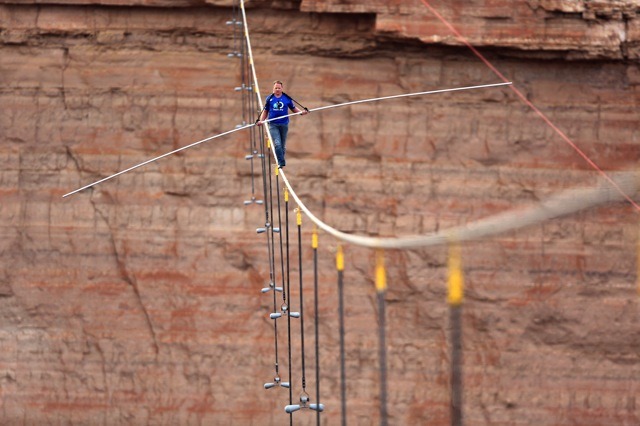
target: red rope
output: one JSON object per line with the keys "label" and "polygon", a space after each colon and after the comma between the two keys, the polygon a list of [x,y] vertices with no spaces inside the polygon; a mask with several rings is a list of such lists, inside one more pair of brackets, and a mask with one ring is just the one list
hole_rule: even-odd
{"label": "red rope", "polygon": [[[623,196],[634,206],[636,210],[640,212],[640,206],[605,172],[592,160],[563,132],[543,113],[520,92],[513,84],[508,87],[545,122],[549,126],[568,144],[594,169],[599,173]],[[489,68],[504,82],[510,81],[496,68],[450,23],[431,6],[427,0],[421,0],[424,5],[464,44]]]}

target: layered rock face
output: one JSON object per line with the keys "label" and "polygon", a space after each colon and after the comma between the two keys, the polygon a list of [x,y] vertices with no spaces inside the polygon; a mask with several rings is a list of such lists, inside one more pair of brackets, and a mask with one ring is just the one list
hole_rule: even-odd
{"label": "layered rock face", "polygon": [[[259,161],[248,162],[249,130],[214,139],[63,199],[65,193],[156,156],[255,120],[258,111],[243,112],[240,86],[246,73],[230,52],[239,49],[242,30],[226,24],[237,14],[234,1],[1,1],[0,6],[0,365],[1,423],[9,425],[178,424],[287,424],[288,389],[262,389],[275,375],[273,295],[259,291],[272,279],[286,285],[279,243],[286,240],[283,184],[273,175],[264,185]],[[302,201],[325,223],[348,233],[384,237],[426,234],[532,205],[564,189],[596,184],[601,178],[594,165],[609,173],[637,169],[640,149],[640,26],[638,1],[389,1],[250,1],[246,10],[261,98],[270,92],[271,80],[284,79],[285,91],[310,108],[375,97],[503,81],[464,42],[471,44],[567,137],[563,138],[508,87],[362,104],[291,118],[285,174]],[[638,306],[638,211],[626,200],[461,246],[466,288],[462,317],[464,414],[466,424],[632,425],[640,423],[640,322]],[[386,314],[389,424],[449,424],[449,319],[446,301],[447,247],[384,252],[388,277]],[[347,424],[379,423],[378,323],[374,283],[375,251],[346,244],[345,280]],[[322,424],[340,423],[340,373],[335,252],[338,241],[320,231],[318,315]],[[303,217],[301,272],[293,201],[289,204],[291,310],[300,311],[299,276],[303,277],[306,391],[316,402],[313,271],[310,221]],[[293,320],[291,331],[292,399],[296,402],[302,392],[301,322]],[[283,381],[290,377],[287,321],[278,321],[278,366]],[[268,217],[283,228],[275,238],[275,262],[269,263],[270,244],[256,231]],[[276,195],[272,211],[244,200],[263,199],[265,186]],[[314,412],[296,412],[294,424],[316,424]]]}

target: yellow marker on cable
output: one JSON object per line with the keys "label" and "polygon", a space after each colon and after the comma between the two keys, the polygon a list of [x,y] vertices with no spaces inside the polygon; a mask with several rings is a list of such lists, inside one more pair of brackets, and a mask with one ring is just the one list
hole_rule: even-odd
{"label": "yellow marker on cable", "polygon": [[284,201],[288,203],[289,199],[289,193],[287,188],[285,188],[284,193]]}
{"label": "yellow marker on cable", "polygon": [[341,245],[338,245],[337,249],[336,258],[336,267],[338,271],[343,271],[344,269],[344,257],[343,250]]}
{"label": "yellow marker on cable", "polygon": [[375,271],[376,279],[376,289],[378,292],[382,292],[386,291],[387,286],[386,279],[386,273],[384,263],[384,253],[381,249],[376,252],[376,273]]}
{"label": "yellow marker on cable", "polygon": [[274,170],[275,170],[275,176],[278,176],[279,174],[279,168],[276,167]]}
{"label": "yellow marker on cable", "polygon": [[300,226],[302,225],[302,216],[301,209],[299,208],[296,209],[297,225]]}
{"label": "yellow marker on cable", "polygon": [[318,247],[318,236],[316,228],[315,229],[315,225],[314,228],[312,235],[312,247],[313,249],[317,249]]}
{"label": "yellow marker on cable", "polygon": [[448,270],[448,298],[447,300],[450,305],[457,306],[461,305],[463,300],[464,284],[464,279],[461,264],[461,259],[460,246],[456,243],[451,243],[449,247]]}

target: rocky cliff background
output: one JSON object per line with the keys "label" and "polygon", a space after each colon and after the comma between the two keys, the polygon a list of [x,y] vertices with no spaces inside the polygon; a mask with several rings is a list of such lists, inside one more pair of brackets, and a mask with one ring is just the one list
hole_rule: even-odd
{"label": "rocky cliff background", "polygon": [[[286,424],[287,390],[262,388],[274,375],[274,348],[271,298],[259,292],[269,281],[267,246],[255,229],[265,224],[264,207],[242,203],[252,196],[247,134],[241,132],[203,144],[65,199],[61,195],[149,158],[230,129],[242,121],[239,60],[228,57],[238,40],[227,23],[235,14],[234,1],[130,0],[1,0],[0,5],[0,423],[8,425],[169,425]],[[520,90],[607,173],[637,169],[640,149],[640,2],[631,0],[421,1],[292,0],[247,2],[247,12],[261,93],[266,97],[273,79],[285,80],[285,90],[310,108],[379,96],[501,81],[426,7],[430,5],[457,28]],[[640,322],[638,306],[638,212],[626,201],[462,246],[467,289],[463,315],[464,413],[466,424],[573,425],[640,424]],[[490,89],[360,105],[291,119],[287,175],[301,198],[325,222],[343,231],[374,236],[424,234],[535,203],[563,189],[594,184],[600,178],[593,168],[508,89]],[[388,269],[387,318],[389,417],[391,425],[448,424],[450,388],[446,291],[446,247],[385,253]],[[373,251],[347,245],[345,277],[348,424],[378,423],[378,359]],[[337,241],[320,232],[320,354],[323,424],[338,424],[340,416],[335,252]],[[310,222],[303,219],[307,388],[315,391]],[[293,323],[293,399],[301,392],[300,324]],[[281,375],[287,375],[286,332],[279,326]],[[298,412],[294,424],[316,424],[313,413]],[[297,310],[297,265],[292,261],[293,310]],[[261,176],[255,173],[256,191],[262,191]]]}

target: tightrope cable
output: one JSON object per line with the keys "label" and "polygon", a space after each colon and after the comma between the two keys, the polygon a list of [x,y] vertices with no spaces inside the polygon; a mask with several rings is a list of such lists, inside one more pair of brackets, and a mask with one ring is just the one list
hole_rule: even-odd
{"label": "tightrope cable", "polygon": [[[552,196],[534,206],[517,210],[512,210],[474,221],[462,226],[458,226],[422,235],[383,238],[357,235],[337,230],[319,219],[311,212],[292,189],[284,172],[282,176],[290,190],[291,195],[310,220],[324,231],[338,239],[355,245],[372,248],[399,249],[405,249],[444,245],[453,237],[462,242],[498,235],[510,231],[527,227],[540,222],[567,215],[602,204],[620,201],[624,198],[618,191],[606,182],[601,182],[596,187],[571,189]],[[640,188],[640,173],[630,172],[613,173],[613,178],[620,187],[627,193],[636,194]]]}
{"label": "tightrope cable", "polygon": [[[281,176],[285,185],[287,266],[286,293],[283,261],[282,234],[280,238],[280,251],[283,288],[283,306],[291,302],[289,270],[288,198],[289,192],[297,204],[299,262],[302,377],[301,405],[293,406],[291,383],[292,376],[290,306],[287,306],[289,351],[289,406],[285,409],[290,415],[290,425],[293,411],[302,408],[310,408],[306,389],[301,228],[301,213],[305,213],[318,228],[343,241],[362,246],[380,249],[376,253],[376,287],[378,307],[380,382],[380,423],[385,426],[388,421],[387,404],[386,327],[385,308],[386,278],[381,248],[396,249],[413,248],[446,244],[454,237],[459,242],[490,236],[575,212],[598,204],[625,199],[640,211],[640,207],[629,194],[635,194],[640,186],[640,177],[636,174],[621,174],[619,178],[612,178],[583,153],[569,138],[515,88],[510,88],[594,168],[604,177],[609,185],[595,188],[566,191],[528,209],[500,214],[465,225],[426,235],[392,238],[376,238],[349,234],[335,229],[318,219],[296,195],[283,170]],[[262,109],[263,105],[257,81],[243,0],[241,6],[245,39],[241,46],[241,78],[242,124],[234,129],[209,137],[145,161],[63,195],[69,196],[161,159],[212,140],[246,129],[250,131],[250,153],[252,184],[252,200],[254,200],[253,157],[257,151],[255,147],[256,123],[246,124],[245,106],[254,111],[255,101]],[[265,229],[269,260],[270,287],[273,291],[274,314],[277,313],[275,250],[272,177],[270,171],[275,152],[267,126],[262,126],[263,130],[259,132],[265,209]],[[453,424],[462,424],[461,325],[461,304],[450,306],[452,363],[451,380],[452,386],[451,415]],[[310,109],[303,107],[306,112],[318,112],[330,109],[401,98],[511,85],[458,31],[443,20],[504,82],[500,83],[434,90],[352,101]],[[346,388],[344,332],[343,270],[338,266],[340,328],[342,424],[346,425]],[[317,247],[314,247],[314,287],[316,322],[316,390],[318,403],[320,398],[319,378],[317,259]],[[278,334],[276,316],[274,320],[275,360],[276,377],[279,381]],[[278,221],[281,228],[278,172],[276,170],[276,188],[278,200]],[[267,149],[271,149],[269,160],[265,158],[265,132]],[[234,45],[236,48],[236,25],[234,17]],[[262,125],[283,117],[261,121]],[[285,115],[289,117],[302,114],[302,112]],[[246,96],[247,91],[253,92],[255,96]],[[317,404],[318,418],[321,404]],[[421,1],[431,9],[427,1]],[[343,262],[340,247],[340,262]]]}
{"label": "tightrope cable", "polygon": [[[611,195],[609,188],[597,188],[565,192],[560,196],[555,196],[535,207],[524,211],[508,212],[467,224],[463,227],[457,227],[426,235],[395,238],[378,238],[354,235],[339,231],[319,220],[304,204],[297,195],[283,172],[282,177],[293,198],[308,217],[321,229],[339,239],[357,245],[376,248],[414,248],[445,244],[451,235],[455,235],[461,242],[496,235],[511,230],[522,228],[542,221],[561,216],[607,202],[617,201],[621,198],[627,198],[627,193],[635,193],[640,186],[637,177],[631,176],[625,177],[623,182],[606,176],[607,181],[613,180],[618,196]],[[172,154],[225,135],[255,126],[255,122],[242,127],[210,137],[162,155],[149,160],[66,194],[62,197],[71,195],[132,170]],[[253,89],[260,107],[263,105],[259,90],[247,25],[246,12],[243,1],[241,0],[241,7],[247,44],[247,49],[253,82]],[[275,159],[275,150],[272,145],[271,154]],[[346,102],[344,105],[367,101]],[[417,92],[422,94],[435,93],[436,92]],[[494,86],[471,86],[475,88]],[[328,106],[335,108],[341,104]],[[388,99],[392,97],[385,97],[376,99]],[[264,130],[269,133],[268,126]],[[465,88],[459,88],[454,90],[461,90]],[[499,83],[505,85],[511,83]]]}

